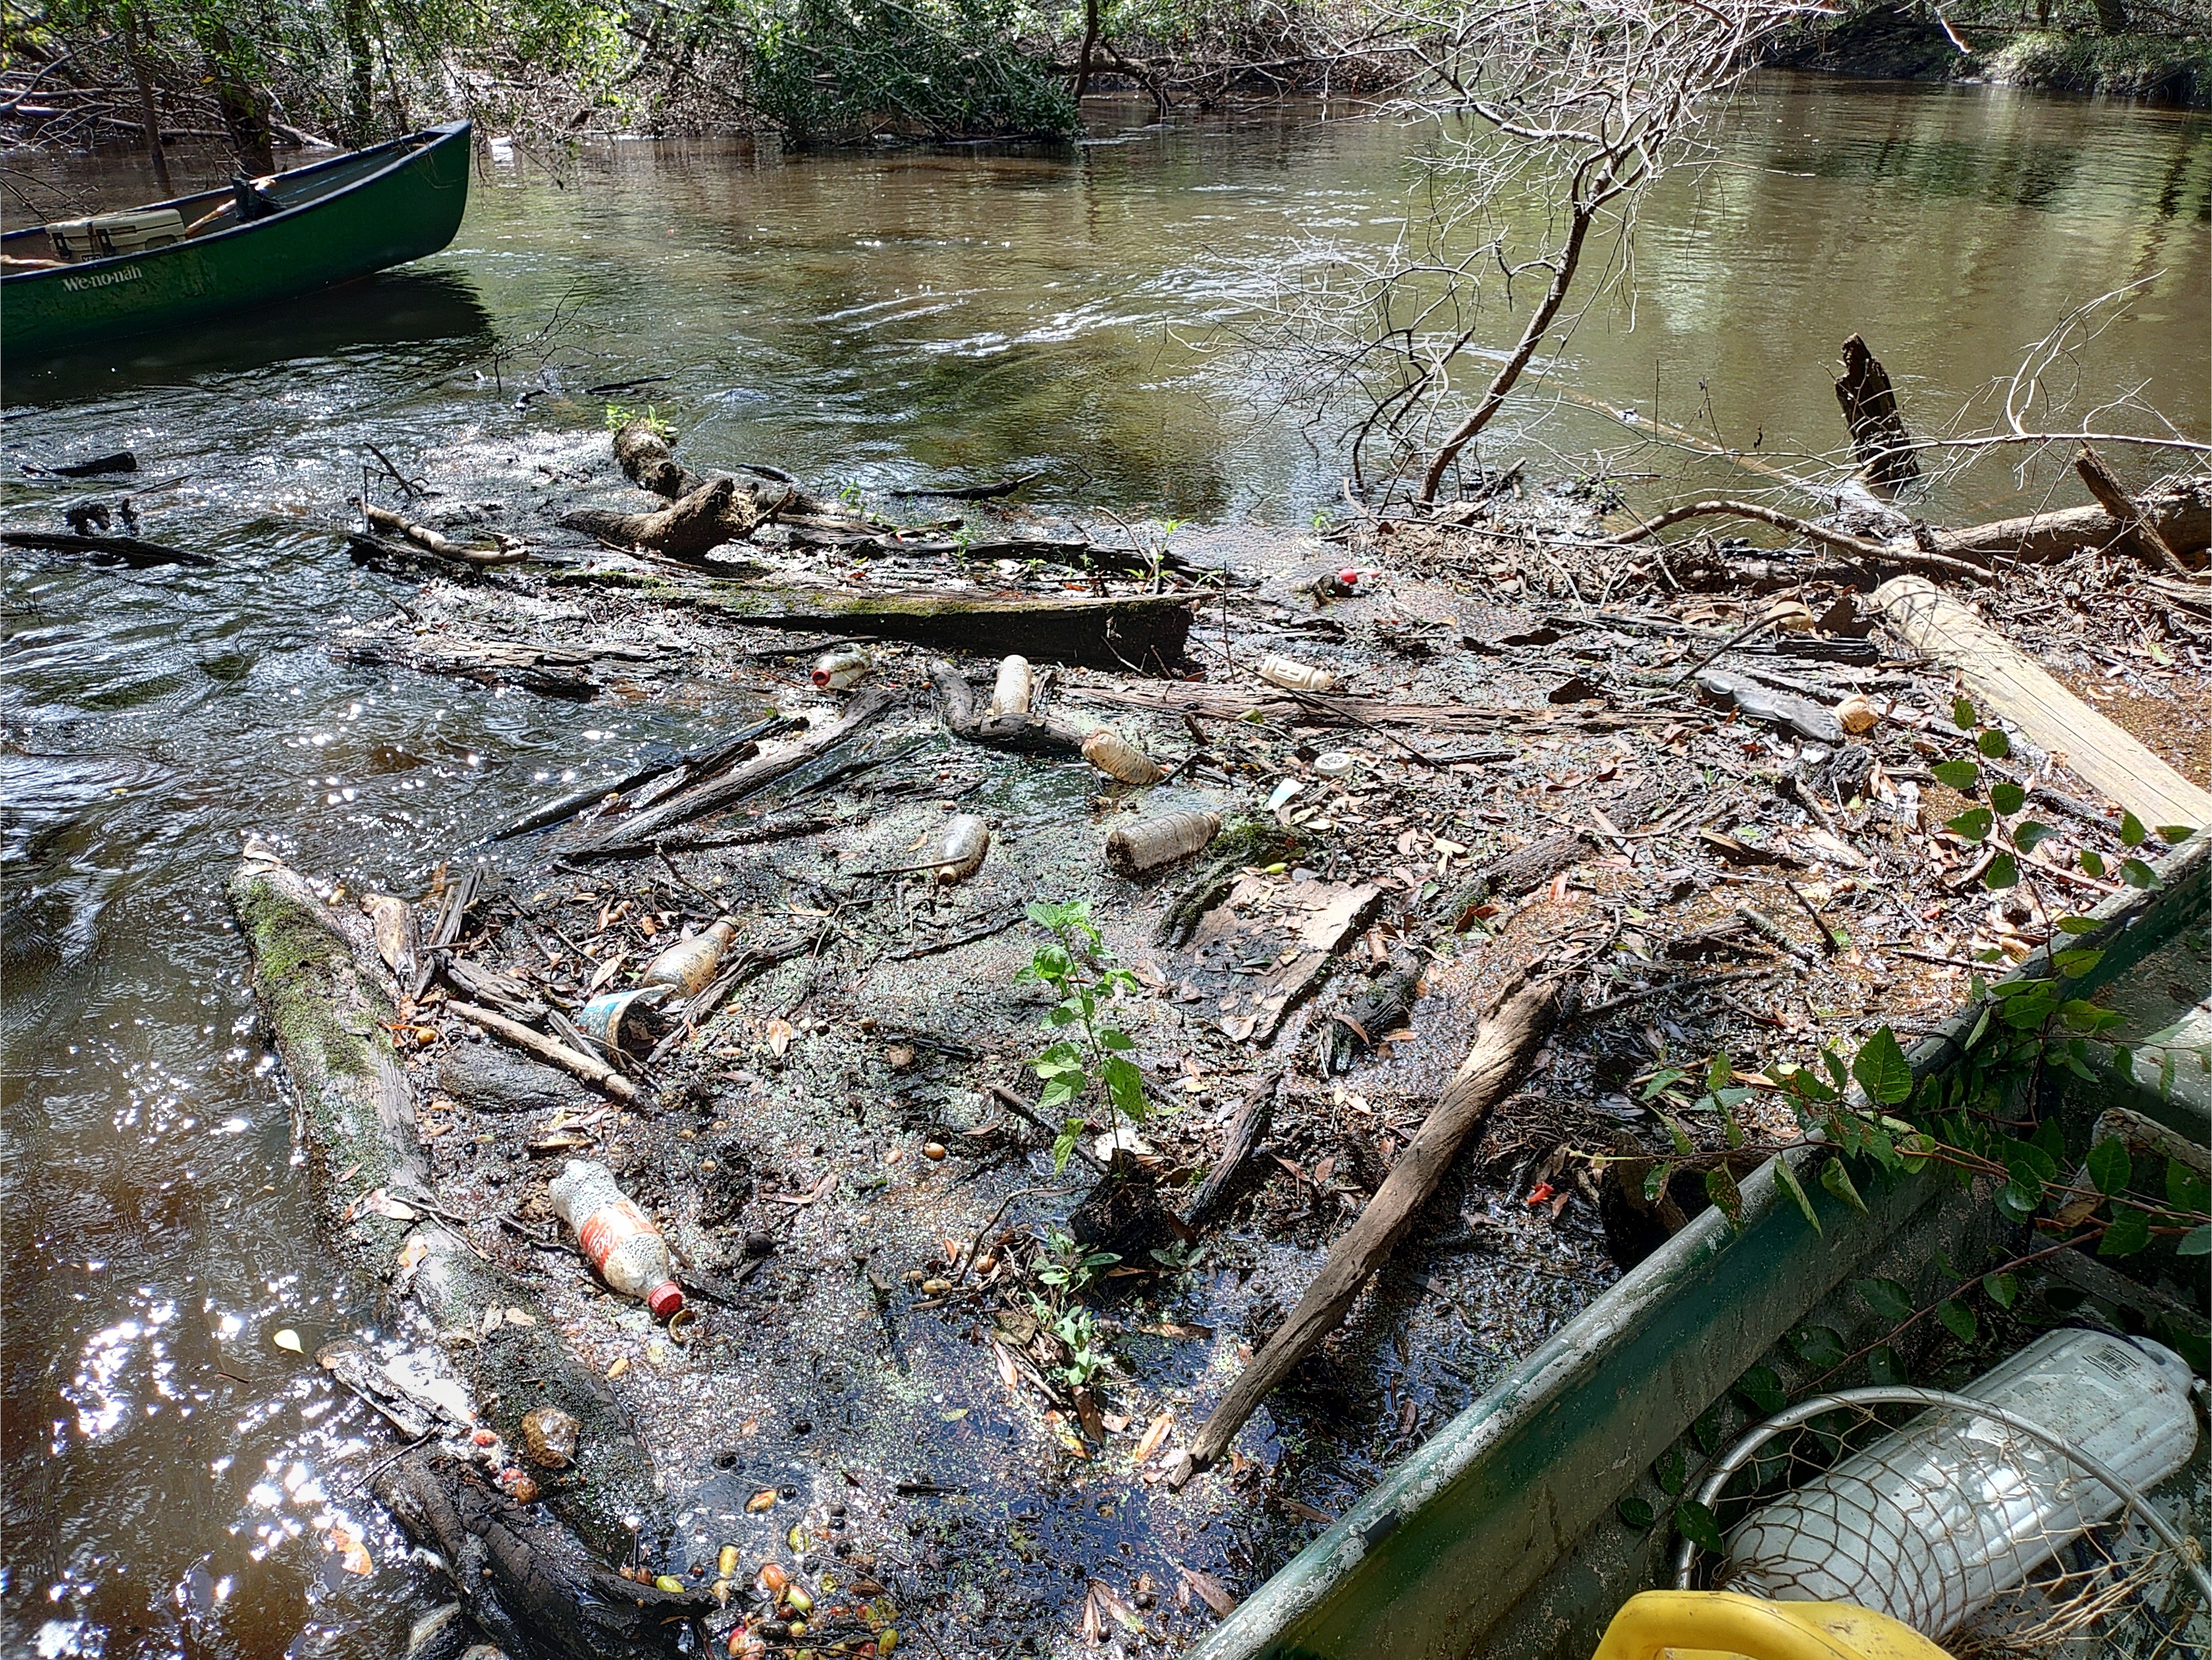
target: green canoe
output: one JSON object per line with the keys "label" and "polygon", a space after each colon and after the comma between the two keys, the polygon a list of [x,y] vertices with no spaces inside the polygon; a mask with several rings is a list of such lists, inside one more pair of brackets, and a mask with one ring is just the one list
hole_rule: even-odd
{"label": "green canoe", "polygon": [[10,362],[157,332],[183,330],[219,313],[284,300],[355,280],[442,249],[456,233],[465,205],[471,161],[471,125],[464,120],[236,186],[155,204],[141,215],[174,209],[188,233],[183,239],[138,251],[65,261],[56,258],[58,236],[46,226],[27,228],[0,238],[8,268],[0,277],[0,346]]}
{"label": "green canoe", "polygon": [[[1790,1331],[1815,1316],[1856,1340],[1849,1281],[1872,1274],[1913,1284],[1937,1281],[1948,1260],[1972,1261],[1994,1212],[1929,1171],[1867,1190],[1856,1212],[1820,1186],[1812,1159],[1791,1157],[1824,1227],[1816,1234],[1774,1179],[1774,1160],[1743,1183],[1741,1228],[1706,1210],[1382,1480],[1356,1506],[1257,1590],[1189,1655],[1202,1660],[1586,1660],[1619,1606],[1638,1590],[1669,1583],[1667,1530],[1630,1525],[1616,1507],[1626,1498],[1663,1513],[1669,1499],[1648,1472],[1702,1417],[1719,1418],[1729,1439],[1747,1416],[1730,1389],[1755,1365],[1775,1365]],[[2156,891],[2127,891],[2097,908],[2094,932],[2062,943],[2100,948],[2104,956],[2072,988],[2124,1015],[2115,1034],[2175,1085],[2149,1095],[2110,1074],[2070,1108],[2081,1118],[2114,1101],[2129,1101],[2202,1145],[2212,1130],[2212,1000],[2187,1010],[2173,990],[2193,995],[2207,982],[2206,915],[2212,908],[2212,830],[2201,830],[2162,862]],[[1916,1074],[1942,1068],[1958,1055],[1978,1014],[1972,1006],[1909,1054]],[[2051,975],[2047,946],[2021,965],[2014,976]]]}

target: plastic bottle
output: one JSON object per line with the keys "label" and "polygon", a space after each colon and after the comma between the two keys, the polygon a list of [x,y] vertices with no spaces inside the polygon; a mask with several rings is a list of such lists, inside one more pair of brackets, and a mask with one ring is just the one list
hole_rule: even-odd
{"label": "plastic bottle", "polygon": [[734,939],[737,923],[731,918],[720,917],[702,933],[668,946],[650,959],[641,974],[639,985],[668,987],[687,997],[701,990],[712,977],[726,950]]}
{"label": "plastic bottle", "polygon": [[1103,773],[1123,782],[1140,786],[1156,784],[1166,776],[1164,771],[1137,748],[1110,731],[1102,729],[1091,734],[1082,742],[1081,751],[1085,760]]}
{"label": "plastic bottle", "polygon": [[1029,662],[1021,655],[1010,655],[1002,660],[999,666],[993,695],[988,713],[991,714],[1024,714],[1030,712],[1034,692],[1034,679]]}
{"label": "plastic bottle", "polygon": [[863,648],[848,647],[824,653],[814,663],[811,676],[811,683],[817,690],[842,690],[856,684],[872,670],[872,656]]}
{"label": "plastic bottle", "polygon": [[607,1286],[619,1293],[644,1300],[655,1319],[666,1319],[684,1306],[684,1295],[674,1281],[667,1244],[653,1225],[620,1189],[611,1172],[602,1164],[571,1159],[547,1191],[556,1214],[576,1233],[580,1251]]}
{"label": "plastic bottle", "polygon": [[974,814],[960,814],[950,820],[940,841],[935,873],[937,881],[949,885],[963,880],[981,867],[988,854],[990,838],[984,819]]}
{"label": "plastic bottle", "polygon": [[1346,567],[1328,575],[1322,584],[1328,593],[1337,597],[1364,597],[1372,594],[1379,586],[1382,572]]}
{"label": "plastic bottle", "polygon": [[1263,681],[1285,689],[1326,694],[1334,690],[1337,683],[1336,676],[1329,671],[1303,664],[1285,656],[1271,654],[1263,658],[1257,672]]}
{"label": "plastic bottle", "polygon": [[1194,854],[1207,846],[1221,829],[1221,818],[1212,812],[1195,811],[1168,814],[1114,828],[1106,838],[1105,854],[1109,866],[1123,876],[1132,876]]}
{"label": "plastic bottle", "polygon": [[[1938,1641],[2037,1568],[2071,1537],[2117,1513],[2123,1500],[2061,1454],[1993,1420],[1937,1408],[1746,1517],[1731,1535],[1721,1585],[1780,1601],[1850,1602],[1902,1620]],[[2189,1462],[2197,1438],[2186,1362],[2154,1341],[2078,1330],[2051,1332],[1960,1391],[2036,1426],[2100,1462],[2140,1493]]]}

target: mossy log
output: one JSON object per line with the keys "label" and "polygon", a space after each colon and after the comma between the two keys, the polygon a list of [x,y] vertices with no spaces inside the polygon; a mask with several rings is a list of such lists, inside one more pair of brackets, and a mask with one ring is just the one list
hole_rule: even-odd
{"label": "mossy log", "polygon": [[633,571],[558,572],[555,580],[629,587],[660,603],[694,606],[748,626],[898,641],[939,649],[1152,673],[1168,673],[1182,667],[1193,614],[1193,600],[1174,595],[1015,597],[931,590],[865,590],[689,580]]}
{"label": "mossy log", "polygon": [[545,1313],[520,1281],[478,1256],[467,1241],[437,1219],[416,1134],[412,1091],[390,1043],[398,994],[368,934],[366,919],[333,910],[263,842],[251,837],[228,895],[252,953],[255,994],[292,1085],[294,1127],[325,1236],[349,1262],[411,1301],[435,1330],[450,1364],[469,1386],[483,1420],[512,1443],[520,1441],[521,1417],[537,1405],[558,1405],[584,1426],[574,1468],[548,1486],[550,1506],[589,1548],[611,1557],[630,1548],[623,1517],[653,1517],[659,1487],[650,1456],[607,1384],[571,1353]]}

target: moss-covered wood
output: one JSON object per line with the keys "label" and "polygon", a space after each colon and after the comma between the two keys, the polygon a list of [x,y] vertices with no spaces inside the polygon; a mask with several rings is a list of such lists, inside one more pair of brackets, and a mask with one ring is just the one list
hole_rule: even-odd
{"label": "moss-covered wood", "polygon": [[369,1202],[379,1189],[393,1197],[427,1193],[410,1091],[396,1059],[387,1026],[396,1017],[395,988],[370,950],[358,952],[349,938],[350,918],[335,913],[263,842],[249,838],[243,860],[228,888],[230,903],[252,952],[256,997],[291,1081],[295,1138],[307,1156],[309,1177],[327,1235],[343,1256],[380,1278],[390,1278],[413,1219],[404,1211]]}
{"label": "moss-covered wood", "polygon": [[[252,838],[228,892],[252,956],[254,992],[292,1085],[294,1128],[327,1237],[350,1262],[405,1294],[431,1325],[456,1372],[468,1383],[483,1420],[511,1443],[519,1442],[522,1416],[535,1406],[555,1404],[577,1418],[584,1430],[574,1468],[544,1484],[552,1508],[589,1548],[610,1559],[630,1549],[624,1517],[639,1517],[652,1533],[660,1493],[652,1460],[610,1387],[571,1353],[537,1299],[509,1274],[480,1258],[460,1235],[423,1213],[434,1203],[416,1139],[412,1092],[391,1044],[397,994],[361,919],[333,910],[264,843]],[[402,1272],[410,1238],[425,1247],[411,1270]]]}

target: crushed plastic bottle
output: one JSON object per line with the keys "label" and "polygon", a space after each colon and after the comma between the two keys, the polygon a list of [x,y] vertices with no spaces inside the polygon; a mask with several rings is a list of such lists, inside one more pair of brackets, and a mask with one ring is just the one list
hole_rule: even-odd
{"label": "crushed plastic bottle", "polygon": [[1104,854],[1110,867],[1121,875],[1133,876],[1194,854],[1208,845],[1221,829],[1221,818],[1212,812],[1195,811],[1169,814],[1115,828],[1107,837]]}
{"label": "crushed plastic bottle", "polygon": [[1123,782],[1139,786],[1156,784],[1165,777],[1165,772],[1135,746],[1112,732],[1102,729],[1085,739],[1080,748],[1085,759],[1099,770]]}
{"label": "crushed plastic bottle", "polygon": [[1027,659],[1017,654],[1005,657],[1000,664],[988,713],[993,715],[1030,713],[1035,689],[1034,677]]}
{"label": "crushed plastic bottle", "polygon": [[1270,654],[1262,659],[1258,669],[1259,678],[1269,684],[1291,690],[1325,694],[1334,690],[1337,684],[1337,677],[1330,671],[1303,664],[1280,654]]}
{"label": "crushed plastic bottle", "polygon": [[840,690],[850,688],[870,672],[874,666],[872,654],[863,648],[848,647],[830,650],[818,657],[811,669],[811,683],[817,690]]}
{"label": "crushed plastic bottle", "polygon": [[672,945],[655,955],[647,964],[640,976],[639,985],[667,987],[687,997],[706,987],[735,936],[737,926],[733,919],[726,916],[716,919],[704,932]]}
{"label": "crushed plastic bottle", "polygon": [[666,1319],[685,1306],[684,1293],[674,1281],[668,1248],[656,1227],[621,1190],[605,1165],[572,1158],[549,1187],[548,1195],[556,1215],[576,1234],[581,1253],[609,1287],[623,1295],[642,1299],[656,1319]]}

